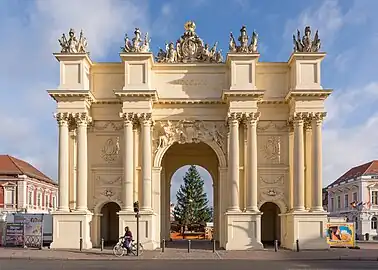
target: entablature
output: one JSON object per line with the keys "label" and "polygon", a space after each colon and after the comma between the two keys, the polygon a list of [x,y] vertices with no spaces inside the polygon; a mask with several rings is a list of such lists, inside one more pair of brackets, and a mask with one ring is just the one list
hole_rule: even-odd
{"label": "entablature", "polygon": [[65,103],[78,103],[82,102],[84,106],[82,107],[86,108],[90,108],[91,104],[95,102],[95,98],[91,92],[90,90],[70,90],[54,89],[50,89],[52,90],[47,90],[48,94],[58,103],[58,107]]}

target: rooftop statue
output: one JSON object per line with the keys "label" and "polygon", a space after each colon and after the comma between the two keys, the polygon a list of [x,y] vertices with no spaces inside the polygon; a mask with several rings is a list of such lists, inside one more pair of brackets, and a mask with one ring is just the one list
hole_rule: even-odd
{"label": "rooftop statue", "polygon": [[140,28],[135,28],[134,35],[134,36],[130,42],[130,40],[127,34],[125,34],[124,42],[125,42],[124,46],[122,48],[121,46],[121,51],[125,53],[143,53],[150,52],[150,45],[151,39],[149,38],[148,31],[145,35],[144,39],[141,38],[141,33],[139,29]]}
{"label": "rooftop statue", "polygon": [[238,38],[240,45],[241,46],[237,46],[236,43],[235,39],[232,32],[230,34],[229,48],[229,52],[234,53],[258,53],[257,47],[258,39],[258,34],[254,31],[253,31],[250,43],[249,42],[249,38],[247,32],[246,26],[242,26],[240,30],[240,35]]}
{"label": "rooftop statue", "polygon": [[87,50],[87,39],[84,37],[82,29],[80,33],[79,40],[75,35],[75,30],[71,28],[68,34],[69,37],[68,40],[66,36],[63,32],[61,39],[58,39],[59,42],[61,47],[61,53],[67,53],[71,54],[78,53],[88,53]]}
{"label": "rooftop statue", "polygon": [[223,58],[221,52],[221,50],[217,50],[218,41],[210,48],[208,44],[204,44],[203,40],[196,34],[195,30],[196,26],[193,21],[189,21],[184,25],[185,30],[184,34],[175,42],[165,43],[165,50],[160,48],[155,58],[158,63],[192,63],[196,62],[211,63],[219,63],[223,62]]}
{"label": "rooftop statue", "polygon": [[298,29],[297,32],[297,39],[294,34],[293,36],[294,48],[294,52],[306,52],[310,53],[319,51],[321,46],[321,42],[318,36],[318,29],[315,34],[314,39],[311,38],[311,30],[310,26],[306,26],[305,28],[304,35],[301,39],[300,35],[300,31]]}

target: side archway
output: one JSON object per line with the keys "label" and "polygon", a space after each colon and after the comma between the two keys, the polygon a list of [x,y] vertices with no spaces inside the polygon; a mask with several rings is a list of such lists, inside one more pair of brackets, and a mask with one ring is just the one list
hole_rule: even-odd
{"label": "side archway", "polygon": [[104,244],[108,246],[113,245],[118,242],[119,236],[119,222],[118,213],[121,209],[120,205],[115,202],[111,201],[103,204],[102,205],[100,212],[101,216],[100,229],[100,238],[104,238]]}
{"label": "side archway", "polygon": [[261,241],[265,246],[269,246],[273,244],[276,239],[280,244],[281,234],[281,228],[280,213],[281,215],[280,207],[276,203],[272,202],[266,202],[260,206],[260,211],[262,212],[261,223]]}

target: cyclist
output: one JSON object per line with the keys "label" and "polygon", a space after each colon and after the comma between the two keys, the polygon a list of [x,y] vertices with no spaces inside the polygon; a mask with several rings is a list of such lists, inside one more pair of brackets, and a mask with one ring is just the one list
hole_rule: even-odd
{"label": "cyclist", "polygon": [[127,253],[128,255],[131,251],[132,236],[132,232],[130,230],[128,226],[125,227],[124,242],[124,248],[128,249],[127,250]]}

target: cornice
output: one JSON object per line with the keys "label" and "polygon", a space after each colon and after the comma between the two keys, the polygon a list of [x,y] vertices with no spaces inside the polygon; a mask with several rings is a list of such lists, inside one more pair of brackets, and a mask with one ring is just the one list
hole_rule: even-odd
{"label": "cornice", "polygon": [[158,100],[158,94],[156,90],[114,90],[114,95],[122,101],[129,100],[151,100],[155,102]]}
{"label": "cornice", "polygon": [[218,99],[179,99],[158,99],[160,100],[156,101],[156,104],[170,104],[168,105],[177,104],[218,104],[225,104],[224,100]]}
{"label": "cornice", "polygon": [[321,90],[290,90],[286,96],[285,95],[285,100],[288,101],[293,99],[296,100],[306,100],[310,99],[313,100],[315,99],[319,100],[324,100],[331,94],[333,90],[331,89],[323,89]]}
{"label": "cornice", "polygon": [[48,94],[57,102],[72,101],[84,101],[88,102],[89,105],[95,102],[95,98],[91,92],[90,90],[72,90],[54,89],[50,89],[52,90],[47,90]]}
{"label": "cornice", "polygon": [[325,58],[326,54],[326,52],[316,52],[312,53],[294,52],[290,55],[288,62],[289,66],[293,61],[300,60],[321,60]]}
{"label": "cornice", "polygon": [[85,59],[92,67],[93,63],[88,54],[89,53],[53,53],[53,54],[59,62],[60,61],[76,61]]}
{"label": "cornice", "polygon": [[265,91],[266,90],[224,90],[222,94],[222,100],[228,101],[231,100],[254,100],[261,101],[264,95]]}

